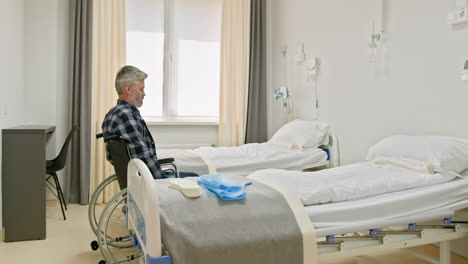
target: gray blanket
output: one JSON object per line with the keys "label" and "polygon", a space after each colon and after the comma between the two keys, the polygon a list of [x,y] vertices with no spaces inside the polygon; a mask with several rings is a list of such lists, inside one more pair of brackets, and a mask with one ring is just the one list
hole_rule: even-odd
{"label": "gray blanket", "polygon": [[[188,199],[180,191],[168,188],[169,180],[165,180],[158,180],[158,188],[160,203],[162,237],[163,243],[168,251],[173,256],[174,264],[240,264],[259,264],[263,263],[267,264],[296,264],[303,263],[303,243],[301,231],[293,213],[282,195],[270,187],[261,183],[253,181],[253,184],[246,187],[247,196],[244,200],[232,201],[224,201],[204,191],[201,197]],[[245,177],[235,177],[240,183],[245,181]],[[188,178],[195,181],[197,178]]]}
{"label": "gray blanket", "polygon": [[158,149],[158,158],[174,158],[177,167],[179,172],[193,172],[199,175],[209,174],[209,170],[207,165],[203,159],[197,154],[192,151],[188,150],[180,149]]}

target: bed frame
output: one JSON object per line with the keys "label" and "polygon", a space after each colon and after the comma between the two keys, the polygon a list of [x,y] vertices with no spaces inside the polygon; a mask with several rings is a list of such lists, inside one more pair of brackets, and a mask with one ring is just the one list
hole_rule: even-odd
{"label": "bed frame", "polygon": [[[355,233],[351,235],[324,235],[317,229],[317,235],[322,241],[317,242],[319,258],[331,258],[339,256],[354,256],[392,249],[405,249],[411,253],[432,263],[450,264],[450,241],[456,239],[468,236],[468,222],[462,222],[452,221],[453,212],[443,212],[445,213],[428,214],[423,217],[417,216],[412,219],[402,219],[386,223],[390,226],[409,224],[407,228],[401,229],[368,229],[370,233]],[[156,189],[154,180],[145,164],[137,159],[132,159],[128,166],[128,228],[134,231],[136,239],[143,251],[147,264],[171,264],[173,258],[169,255],[163,256],[160,230],[159,205],[157,195],[154,195]],[[440,243],[440,261],[433,260],[422,254],[406,248],[433,243]],[[438,225],[419,225],[411,220],[427,221],[436,219],[444,219],[445,223]],[[360,232],[367,228],[361,227],[352,231]],[[349,230],[342,230],[344,234],[350,234]],[[466,203],[462,207],[468,207]]]}
{"label": "bed frame", "polygon": [[[370,229],[368,234],[361,233],[345,236],[327,236],[324,241],[318,242],[318,249],[320,258],[331,258],[336,257],[365,255],[379,251],[394,249],[403,249],[408,252],[431,263],[450,264],[450,254],[451,250],[450,241],[456,239],[468,236],[468,222],[462,221],[451,221],[451,218],[445,218],[445,224],[435,225],[418,225],[415,223],[409,224],[406,229],[386,229],[382,230],[374,229]],[[440,251],[440,259],[438,260],[429,257],[417,251],[407,248],[423,245],[432,244],[439,243]]]}
{"label": "bed frame", "polygon": [[318,164],[314,164],[314,168],[304,168],[304,170],[317,168],[319,169],[323,166],[330,168],[336,167],[340,165],[340,155],[339,144],[337,136],[332,132],[330,132],[328,136],[329,138],[328,144],[320,146],[320,148],[324,149],[329,157],[328,160],[323,162],[323,165]]}

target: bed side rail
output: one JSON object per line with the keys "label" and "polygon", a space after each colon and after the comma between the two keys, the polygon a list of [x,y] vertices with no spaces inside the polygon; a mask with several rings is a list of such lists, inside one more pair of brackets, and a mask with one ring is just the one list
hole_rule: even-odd
{"label": "bed side rail", "polygon": [[128,204],[129,208],[128,212],[129,228],[134,230],[141,246],[146,255],[152,258],[160,257],[162,255],[161,244],[160,219],[159,214],[159,202],[154,179],[147,166],[140,159],[132,159],[128,165],[128,194],[130,202]]}
{"label": "bed side rail", "polygon": [[328,136],[329,138],[329,144],[320,146],[320,148],[328,150],[327,151],[327,155],[329,156],[328,160],[329,160],[330,167],[336,167],[340,165],[340,152],[338,139],[336,135],[336,134],[331,131]]}

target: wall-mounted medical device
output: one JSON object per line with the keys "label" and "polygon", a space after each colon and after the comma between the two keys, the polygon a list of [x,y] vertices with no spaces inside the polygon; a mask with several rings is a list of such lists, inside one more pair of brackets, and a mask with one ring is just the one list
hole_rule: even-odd
{"label": "wall-mounted medical device", "polygon": [[289,89],[285,86],[281,86],[283,87],[276,88],[274,91],[274,96],[275,100],[283,99],[287,99],[290,95],[289,94]]}
{"label": "wall-mounted medical device", "polygon": [[448,24],[456,25],[457,24],[468,22],[468,0],[456,0],[456,7],[448,13]]}
{"label": "wall-mounted medical device", "polygon": [[468,82],[468,60],[466,60],[464,65],[464,69],[462,71],[461,75],[461,79],[466,82]]}
{"label": "wall-mounted medical device", "polygon": [[379,47],[378,43],[381,38],[381,36],[380,34],[376,32],[374,22],[372,22],[372,33],[370,36],[370,41],[368,44],[369,49],[368,62],[372,63],[376,63],[377,49]]}
{"label": "wall-mounted medical device", "polygon": [[384,44],[384,40],[388,39],[385,35],[385,24],[386,18],[385,18],[388,2],[387,0],[377,0],[373,1],[375,6],[375,11],[370,17],[371,26],[371,30],[369,35],[368,48],[368,63],[375,63],[379,60],[377,58],[380,53],[379,48]]}
{"label": "wall-mounted medical device", "polygon": [[312,60],[307,63],[306,67],[307,76],[307,80],[313,79],[314,81],[317,77],[318,70],[319,64],[318,60],[317,58],[313,58]]}
{"label": "wall-mounted medical device", "polygon": [[304,43],[300,42],[298,45],[298,49],[296,55],[296,59],[297,63],[300,63],[304,61],[305,60],[305,56]]}
{"label": "wall-mounted medical device", "polygon": [[[284,77],[282,86],[274,89],[273,95],[275,100],[282,102],[282,107],[283,125],[290,121],[294,119],[294,110],[293,103],[292,94],[287,86],[286,70],[287,68],[286,60],[287,52],[287,45],[283,44],[280,48],[281,48],[281,54],[283,58],[283,69]],[[303,52],[303,46],[302,49],[300,44],[298,48],[298,54],[302,50]]]}

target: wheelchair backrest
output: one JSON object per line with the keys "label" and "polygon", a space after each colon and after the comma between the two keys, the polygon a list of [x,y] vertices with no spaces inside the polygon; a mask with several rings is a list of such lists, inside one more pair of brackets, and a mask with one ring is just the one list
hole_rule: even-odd
{"label": "wheelchair backrest", "polygon": [[110,157],[111,164],[113,165],[118,181],[121,190],[127,188],[127,167],[130,160],[130,156],[128,150],[127,145],[124,139],[120,138],[114,139],[105,143],[107,144]]}

